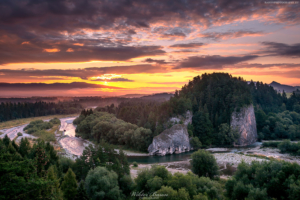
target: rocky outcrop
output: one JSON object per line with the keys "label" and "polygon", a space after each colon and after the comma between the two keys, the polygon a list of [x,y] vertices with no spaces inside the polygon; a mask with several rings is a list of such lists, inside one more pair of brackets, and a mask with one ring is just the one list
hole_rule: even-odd
{"label": "rocky outcrop", "polygon": [[192,150],[191,149],[190,143],[189,141],[189,137],[186,125],[182,124],[177,124],[171,127],[172,128],[167,129],[160,134],[153,138],[153,141],[148,148],[148,151],[150,155],[159,155],[163,156],[167,154],[180,153],[188,151]]}
{"label": "rocky outcrop", "polygon": [[232,113],[231,120],[231,127],[238,130],[240,137],[238,141],[233,145],[238,146],[246,146],[255,143],[257,140],[257,132],[255,115],[253,105],[250,105],[250,106],[242,108],[239,112],[236,111]]}
{"label": "rocky outcrop", "polygon": [[168,120],[168,123],[173,125],[176,124],[180,123],[182,121],[185,126],[187,126],[187,125],[192,123],[192,116],[193,118],[192,112],[188,111],[183,115],[185,116],[180,116],[180,115],[176,117],[173,117]]}

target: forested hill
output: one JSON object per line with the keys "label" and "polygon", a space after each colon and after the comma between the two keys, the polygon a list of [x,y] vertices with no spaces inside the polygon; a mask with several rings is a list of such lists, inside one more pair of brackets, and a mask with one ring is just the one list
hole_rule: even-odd
{"label": "forested hill", "polygon": [[205,74],[193,78],[187,85],[183,86],[181,90],[175,93],[175,98],[187,98],[192,102],[193,118],[193,132],[194,136],[198,137],[203,144],[208,145],[212,144],[219,145],[231,145],[238,137],[237,133],[230,129],[230,121],[232,112],[236,109],[238,111],[243,107],[252,104],[252,98],[250,89],[246,81],[241,78],[236,78],[226,73],[214,73],[212,74]]}
{"label": "forested hill", "polygon": [[[198,137],[204,145],[230,145],[234,143],[238,136],[236,132],[230,129],[230,121],[232,112],[236,109],[238,110],[242,107],[252,104],[254,105],[257,124],[257,129],[259,133],[259,139],[270,139],[283,138],[300,139],[300,133],[298,129],[300,130],[298,117],[300,110],[300,95],[293,93],[289,99],[285,93],[279,93],[270,85],[259,82],[247,82],[241,78],[237,78],[225,73],[214,73],[212,74],[205,74],[195,77],[180,90],[175,92],[174,96],[168,101],[162,103],[156,102],[142,101],[132,100],[120,103],[118,107],[110,106],[103,108],[97,108],[98,111],[104,111],[115,114],[117,118],[119,118],[127,122],[152,130],[154,136],[159,134],[165,129],[169,127],[165,125],[170,117],[178,115],[184,115],[187,110],[193,110],[193,123],[188,128],[191,137]],[[291,131],[291,135],[285,134]]]}

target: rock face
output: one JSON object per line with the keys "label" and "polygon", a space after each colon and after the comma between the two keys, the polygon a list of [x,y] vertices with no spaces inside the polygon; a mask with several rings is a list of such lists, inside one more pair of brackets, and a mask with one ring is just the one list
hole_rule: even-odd
{"label": "rock face", "polygon": [[167,129],[160,134],[153,138],[153,141],[148,148],[148,151],[150,155],[159,155],[163,156],[167,154],[180,153],[188,151],[192,150],[191,149],[187,128],[185,124],[177,124],[171,127],[172,128]]}
{"label": "rock face", "polygon": [[176,123],[180,123],[180,121],[184,122],[182,123],[187,126],[187,125],[192,123],[192,118],[193,116],[191,112],[189,111],[188,110],[185,114],[185,116],[179,116],[170,118],[168,122],[171,123],[175,124]]}
{"label": "rock face", "polygon": [[231,126],[232,128],[236,128],[239,132],[240,136],[239,140],[233,145],[238,146],[246,146],[255,143],[257,140],[257,133],[256,122],[253,105],[250,105],[250,106],[242,108],[239,112],[233,112],[231,118]]}

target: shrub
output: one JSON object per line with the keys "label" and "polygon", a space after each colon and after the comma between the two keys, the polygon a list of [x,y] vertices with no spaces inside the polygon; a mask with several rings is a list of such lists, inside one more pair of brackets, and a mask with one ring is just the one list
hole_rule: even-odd
{"label": "shrub", "polygon": [[59,124],[60,126],[61,122],[60,119],[59,119],[55,117],[56,118],[54,118],[49,121],[53,124]]}
{"label": "shrub", "polygon": [[17,134],[18,136],[22,136],[24,135],[20,132],[18,132]]}
{"label": "shrub", "polygon": [[133,167],[138,167],[138,163],[137,162],[133,162]]}
{"label": "shrub", "polygon": [[192,172],[198,175],[198,176],[202,176],[207,177],[214,178],[214,176],[219,175],[219,168],[216,161],[215,157],[210,153],[204,150],[198,150],[198,151],[192,154],[191,156],[192,160],[191,159]]}

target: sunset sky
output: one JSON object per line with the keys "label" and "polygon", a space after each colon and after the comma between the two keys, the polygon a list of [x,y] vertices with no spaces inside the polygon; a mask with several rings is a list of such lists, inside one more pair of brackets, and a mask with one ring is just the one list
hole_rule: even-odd
{"label": "sunset sky", "polygon": [[92,0],[0,0],[0,97],[23,96],[110,96],[129,94],[148,94],[173,91],[180,88],[195,76],[205,73],[220,72],[227,72],[235,76],[240,76],[247,80],[260,81],[267,83],[274,81],[284,84],[300,86],[300,1],[252,1],[210,0],[206,1],[194,0],[104,0],[100,1]]}

